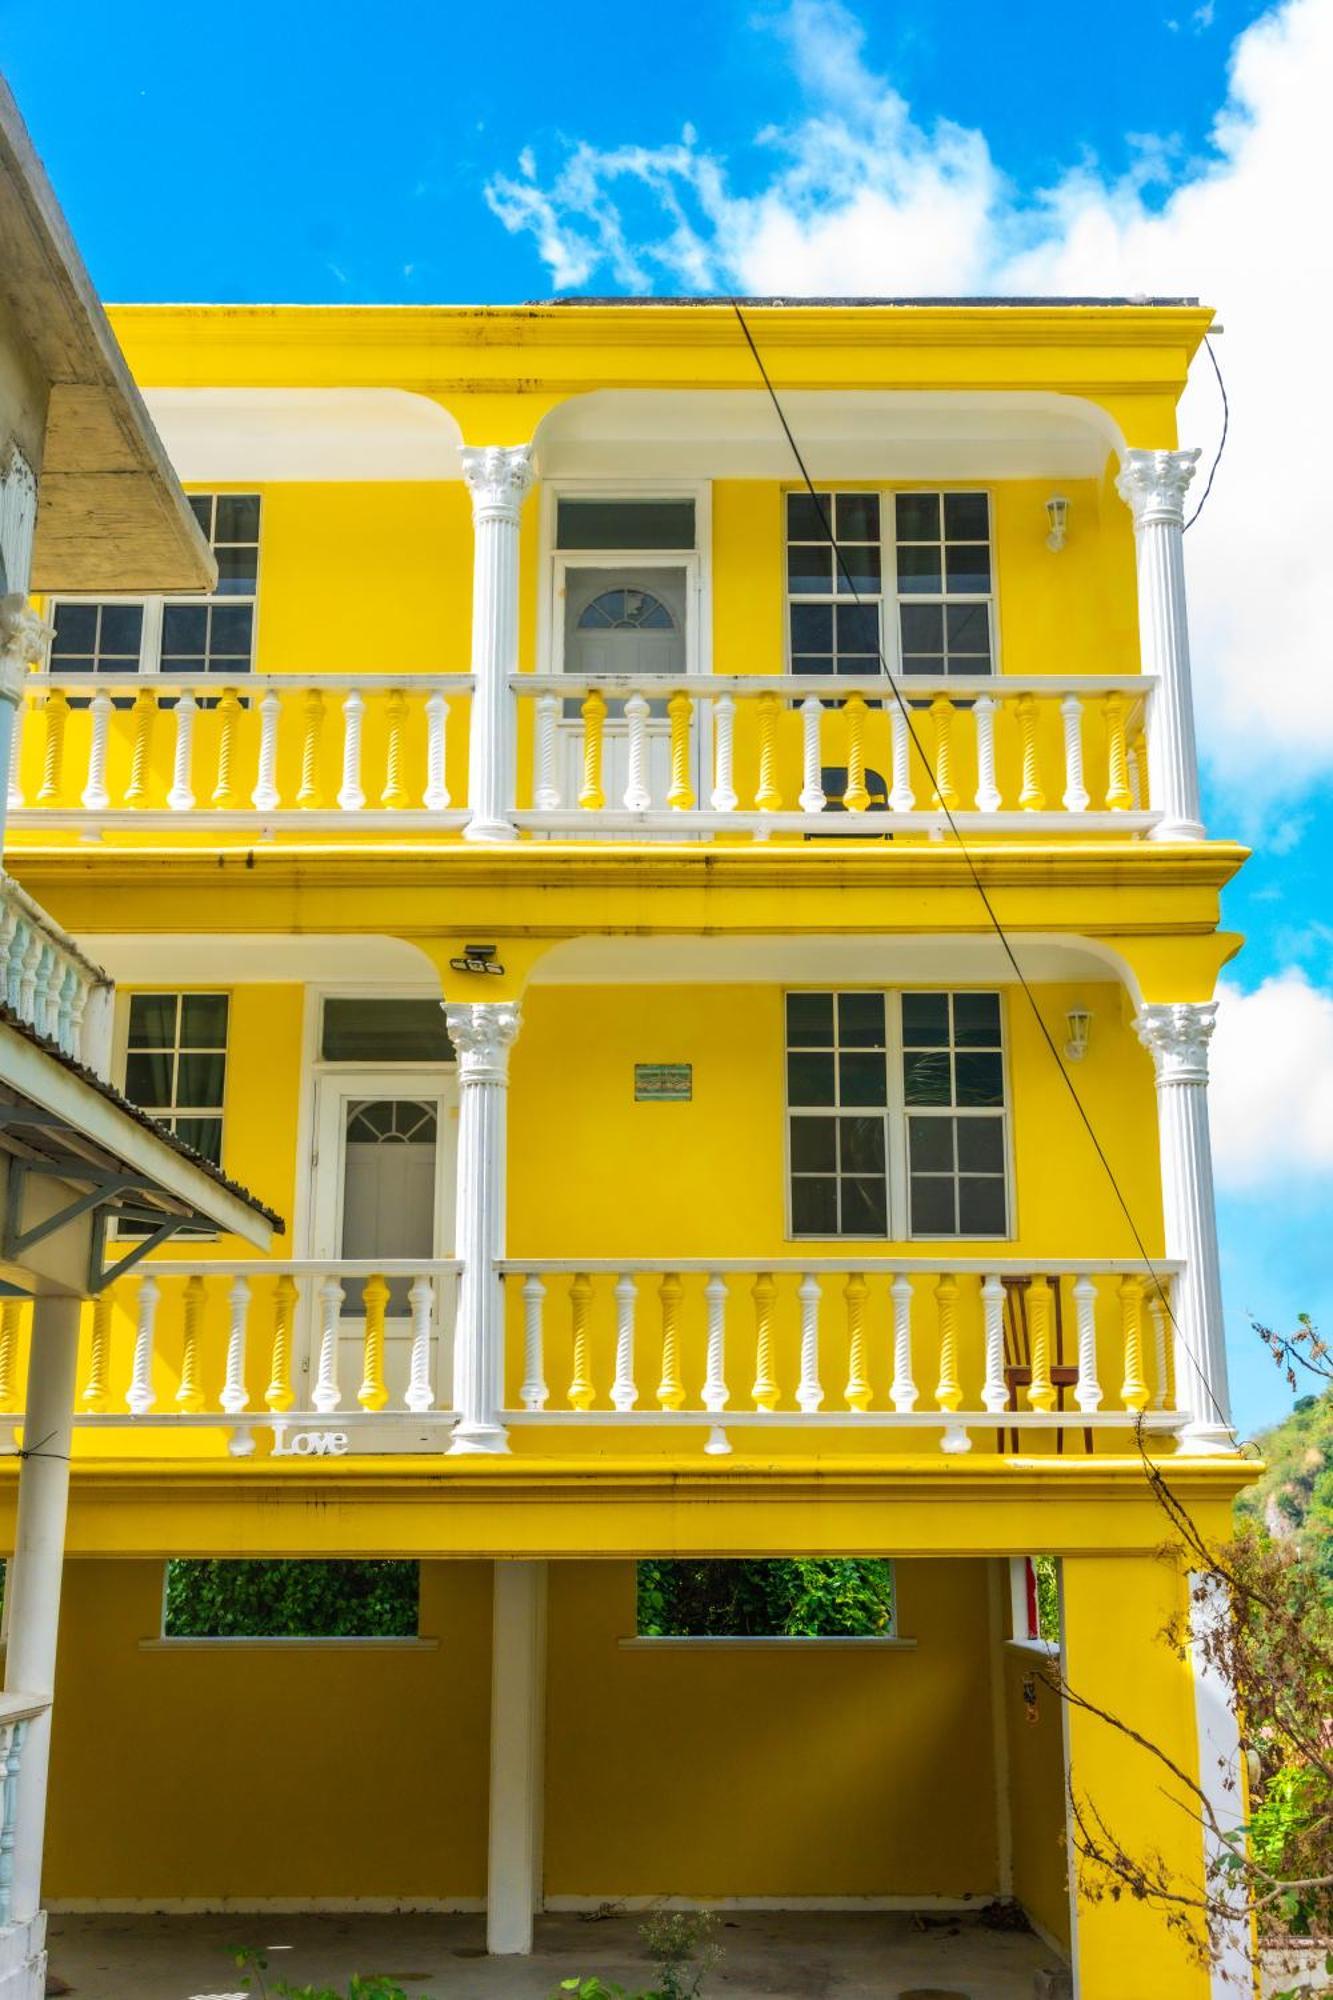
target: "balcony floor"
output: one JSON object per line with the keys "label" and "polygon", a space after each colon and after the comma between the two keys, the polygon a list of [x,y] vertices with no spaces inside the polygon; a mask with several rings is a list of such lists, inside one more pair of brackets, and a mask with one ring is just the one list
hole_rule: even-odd
{"label": "balcony floor", "polygon": [[[242,1995],[226,1951],[236,1943],[256,1943],[270,1950],[270,1978],[344,1986],[352,1971],[394,1974],[409,1995],[466,1995],[468,2000],[545,2000],[563,1978],[593,1973],[637,1987],[648,1973],[637,1933],[641,1916],[619,1915],[595,1922],[573,1914],[538,1918],[536,1948],[530,1958],[488,1959],[483,1953],[484,1920],[478,1916],[253,1915],[223,1916],[56,1915],[51,1922],[51,1968],[77,1994],[104,2000],[194,2000],[194,1996]],[[704,1990],[734,2000],[760,2000],[760,1996],[893,2000],[920,1990],[960,2000],[1032,2000],[1035,1973],[1059,1962],[1034,1935],[986,1929],[973,1915],[915,1917],[907,1912],[722,1912],[718,1936],[726,1953]]]}

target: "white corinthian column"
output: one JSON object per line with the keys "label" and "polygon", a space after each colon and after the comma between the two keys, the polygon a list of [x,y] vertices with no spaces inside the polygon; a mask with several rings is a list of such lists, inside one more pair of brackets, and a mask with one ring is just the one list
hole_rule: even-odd
{"label": "white corinthian column", "polygon": [[1207,1101],[1208,1044],[1214,1028],[1217,1002],[1147,1005],[1136,1018],[1137,1033],[1154,1060],[1159,1113],[1159,1141],[1166,1255],[1185,1266],[1170,1287],[1177,1407],[1189,1414],[1181,1447],[1198,1452],[1233,1451]]}
{"label": "white corinthian column", "polygon": [[506,1452],[509,1440],[499,1415],[503,1400],[504,1323],[503,1285],[493,1266],[506,1250],[506,1140],[509,1049],[518,1031],[520,1010],[516,1002],[494,1003],[445,1003],[448,1032],[457,1055],[460,1090],[456,1200],[455,1254],[462,1264],[454,1348],[454,1407],[459,1417],[450,1448],[453,1453]]}
{"label": "white corinthian column", "polygon": [[1199,451],[1129,450],[1118,478],[1118,491],[1132,511],[1135,531],[1142,673],[1158,678],[1149,706],[1147,734],[1150,804],[1162,817],[1152,836],[1157,839],[1192,840],[1204,838],[1200,807],[1183,557],[1184,499],[1199,456]]}
{"label": "white corinthian column", "polygon": [[510,447],[461,447],[463,475],[473,500],[474,552],[471,671],[474,677],[469,752],[469,821],[465,829],[466,839],[495,841],[516,838],[510,812],[513,797],[515,756],[514,699],[508,684],[518,664],[519,584],[519,520],[522,502],[533,481],[529,445]]}

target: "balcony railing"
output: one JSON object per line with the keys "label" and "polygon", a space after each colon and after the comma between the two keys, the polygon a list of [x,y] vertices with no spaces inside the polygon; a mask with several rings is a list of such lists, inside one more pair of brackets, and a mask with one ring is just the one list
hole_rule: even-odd
{"label": "balcony railing", "polygon": [[51,1707],[50,1699],[19,1693],[2,1693],[0,1697],[0,1934],[11,1924],[15,1842],[18,1822],[19,1778],[25,1741],[30,1724]]}
{"label": "balcony railing", "polygon": [[61,1050],[99,1075],[108,1074],[113,985],[102,972],[18,885],[0,870],[0,996],[8,1010]]}

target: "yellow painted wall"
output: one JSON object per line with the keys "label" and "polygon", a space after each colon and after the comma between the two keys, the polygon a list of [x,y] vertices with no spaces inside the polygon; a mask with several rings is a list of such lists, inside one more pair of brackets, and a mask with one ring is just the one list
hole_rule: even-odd
{"label": "yellow painted wall", "polygon": [[1065,1793],[1062,1703],[1041,1678],[1044,1661],[1040,1653],[1006,1646],[1001,1664],[1014,1894],[1044,1931],[1067,1948],[1070,1926],[1065,1835]]}

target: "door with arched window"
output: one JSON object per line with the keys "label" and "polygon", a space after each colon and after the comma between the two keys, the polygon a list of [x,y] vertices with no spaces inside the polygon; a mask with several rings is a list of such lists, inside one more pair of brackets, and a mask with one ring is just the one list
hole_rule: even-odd
{"label": "door with arched window", "polygon": [[[683,566],[642,564],[611,567],[569,567],[563,574],[563,671],[580,679],[608,681],[602,785],[608,810],[623,810],[629,775],[625,698],[645,676],[678,676],[687,672],[689,571]],[[650,698],[646,779],[653,809],[665,810],[670,783],[669,728],[665,695]],[[577,803],[583,779],[584,734],[579,696],[564,703],[563,797]]]}

